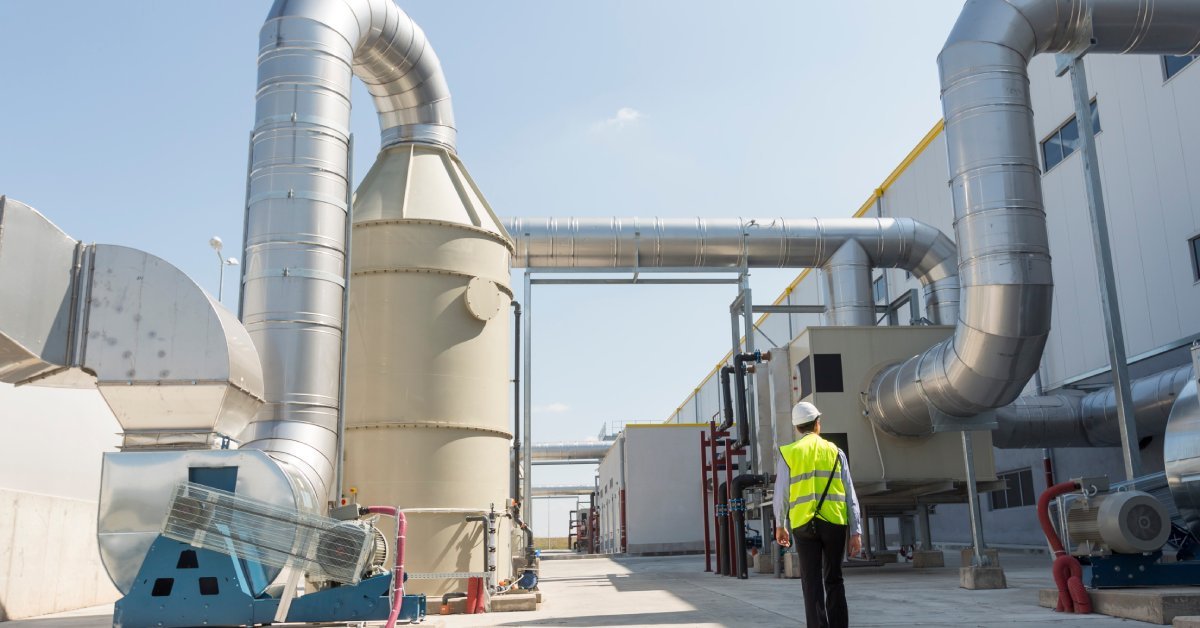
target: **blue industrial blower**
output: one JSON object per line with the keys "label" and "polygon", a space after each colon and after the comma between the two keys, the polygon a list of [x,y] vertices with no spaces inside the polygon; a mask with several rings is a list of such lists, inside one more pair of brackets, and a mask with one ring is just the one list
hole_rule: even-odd
{"label": "blue industrial blower", "polygon": [[[246,626],[284,622],[337,622],[389,620],[395,595],[403,589],[394,580],[395,570],[387,569],[388,546],[383,535],[375,526],[375,517],[356,505],[335,510],[332,518],[298,512],[242,497],[216,486],[186,481],[176,487],[162,532],[151,546],[128,593],[117,602],[113,618],[114,628],[209,626]],[[425,595],[403,595],[397,619],[412,623],[423,620],[426,610]],[[296,596],[302,575],[319,590]]]}

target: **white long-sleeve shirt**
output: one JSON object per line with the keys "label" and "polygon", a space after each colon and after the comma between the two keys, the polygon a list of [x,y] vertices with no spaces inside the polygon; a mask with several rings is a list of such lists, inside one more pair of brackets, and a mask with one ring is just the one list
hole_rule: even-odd
{"label": "white long-sleeve shirt", "polygon": [[[776,525],[790,530],[788,500],[790,489],[790,480],[791,472],[787,463],[777,450],[776,455],[777,460],[773,502],[777,523]],[[839,452],[840,460],[840,477],[846,492],[846,502],[848,509],[848,530],[851,535],[862,533],[861,521],[858,501],[844,452]]]}

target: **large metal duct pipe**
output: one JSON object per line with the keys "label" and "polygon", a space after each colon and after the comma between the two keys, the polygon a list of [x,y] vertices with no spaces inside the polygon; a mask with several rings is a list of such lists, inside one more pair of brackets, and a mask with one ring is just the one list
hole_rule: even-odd
{"label": "large metal duct pipe", "polygon": [[532,496],[536,498],[569,497],[589,496],[596,491],[596,487],[592,485],[546,485],[532,487]]}
{"label": "large metal duct pipe", "polygon": [[788,219],[778,218],[751,219],[511,218],[505,225],[517,244],[513,267],[531,268],[736,268],[741,266],[775,268],[824,268],[849,241],[857,242],[872,267],[906,269],[922,282],[928,316],[935,324],[957,319],[958,299],[957,258],[954,243],[936,228],[909,218]]}
{"label": "large metal duct pipe", "polygon": [[350,94],[352,76],[360,77],[374,97],[385,147],[404,142],[421,142],[453,149],[455,134],[449,96],[439,63],[420,28],[390,0],[332,0],[323,2],[276,0],[260,32],[256,113],[248,184],[242,302],[242,319],[263,360],[266,403],[243,434],[244,448],[260,449],[302,470],[319,504],[338,494],[334,485],[343,342],[349,188]]}
{"label": "large metal duct pipe", "polygon": [[553,442],[533,443],[531,447],[531,461],[552,461],[591,460],[603,458],[616,441],[566,441],[564,442]]}
{"label": "large metal duct pipe", "polygon": [[956,417],[968,417],[1014,402],[1038,366],[1050,326],[1052,279],[1027,67],[1034,54],[1086,49],[1100,53],[1189,54],[1200,48],[1200,2],[1185,0],[968,0],[939,57],[950,179],[954,208],[963,306],[955,335],[905,362],[882,369],[873,380],[868,395],[868,414],[883,429],[896,435],[917,436],[932,432],[932,410]]}
{"label": "large metal duct pipe", "polygon": [[[993,443],[1000,448],[1089,447],[1119,446],[1121,442],[1114,389],[1110,386],[1088,394],[1066,394],[1020,397],[1013,404],[996,410],[997,428],[993,430]],[[1160,436],[1165,433],[1169,416],[1178,396],[1192,376],[1192,365],[1185,365],[1132,381],[1131,397],[1136,416],[1137,432],[1140,436]]]}
{"label": "large metal duct pipe", "polygon": [[866,252],[858,242],[851,240],[842,245],[823,267],[827,288],[827,316],[829,325],[840,326],[874,326],[876,322],[872,283],[870,260]]}

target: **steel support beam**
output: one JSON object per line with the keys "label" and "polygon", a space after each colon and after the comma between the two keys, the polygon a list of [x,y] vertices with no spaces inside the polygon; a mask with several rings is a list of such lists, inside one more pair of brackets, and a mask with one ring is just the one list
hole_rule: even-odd
{"label": "steel support beam", "polygon": [[1082,53],[1071,55],[1057,55],[1059,76],[1068,70],[1071,78],[1077,127],[1079,131],[1085,187],[1098,270],[1101,303],[1110,363],[1113,374],[1115,395],[1126,479],[1131,481],[1141,473],[1139,443],[1131,394],[1125,343],[1112,258],[1110,241],[1091,111],[1091,102]]}

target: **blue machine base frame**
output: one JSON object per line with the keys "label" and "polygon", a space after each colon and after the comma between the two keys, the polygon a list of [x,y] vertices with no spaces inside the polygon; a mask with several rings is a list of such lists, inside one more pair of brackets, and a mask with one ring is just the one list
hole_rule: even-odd
{"label": "blue machine base frame", "polygon": [[1089,565],[1084,566],[1084,582],[1091,588],[1118,588],[1160,586],[1193,586],[1200,585],[1200,561],[1170,562],[1166,563],[1160,562],[1162,555],[1161,550],[1148,554],[1116,554],[1100,557],[1092,557]]}
{"label": "blue machine base frame", "polygon": [[[195,547],[159,536],[152,545],[128,594],[116,603],[113,619],[113,628],[181,628],[189,626],[249,626],[273,622],[280,599],[253,595],[247,573],[258,566],[235,557]],[[293,599],[287,615],[287,622],[329,622],[387,620],[390,610],[392,574],[383,574],[362,581],[358,584],[333,587]],[[425,595],[404,595],[399,619],[414,623],[422,620],[427,612]]]}

